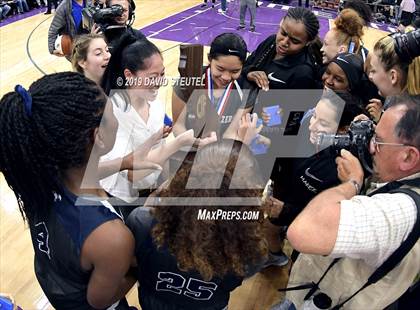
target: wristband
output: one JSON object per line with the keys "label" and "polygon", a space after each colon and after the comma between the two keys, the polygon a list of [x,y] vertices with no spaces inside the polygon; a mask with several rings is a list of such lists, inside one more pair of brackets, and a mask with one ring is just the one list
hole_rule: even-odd
{"label": "wristband", "polygon": [[356,191],[356,195],[358,195],[360,193],[361,187],[355,180],[351,179],[348,182],[352,184],[353,184],[353,187],[354,185]]}

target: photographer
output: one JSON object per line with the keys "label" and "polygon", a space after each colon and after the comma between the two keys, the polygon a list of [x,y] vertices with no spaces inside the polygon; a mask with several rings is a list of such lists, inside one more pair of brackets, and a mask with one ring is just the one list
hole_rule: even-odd
{"label": "photographer", "polygon": [[133,0],[107,0],[105,3],[108,8],[112,7],[114,5],[120,5],[123,9],[123,15],[115,17],[114,22],[105,29],[104,34],[109,46],[112,54],[112,48],[121,37],[126,33],[128,33],[134,36],[138,39],[144,39],[146,38],[143,33],[138,30],[132,28],[131,26],[134,21],[135,15],[135,4]]}
{"label": "photographer", "polygon": [[55,50],[55,42],[58,36],[65,34],[70,36],[72,40],[79,34],[88,32],[82,29],[82,11],[84,7],[90,3],[89,1],[79,0],[63,0],[58,7],[51,23],[48,33],[48,47],[50,54],[53,54],[57,56],[65,56],[59,51]]}
{"label": "photographer", "polygon": [[[374,135],[369,144],[369,150],[372,156],[374,173],[376,180],[387,184],[378,183],[377,189],[367,195],[359,195],[363,182],[364,174],[359,160],[348,151],[342,150],[341,156],[336,159],[338,176],[343,184],[327,190],[318,195],[311,201],[290,226],[287,233],[288,238],[293,247],[302,253],[292,268],[286,298],[298,308],[304,303],[315,302],[311,297],[321,292],[328,295],[333,305],[347,309],[382,309],[397,300],[409,287],[420,270],[420,244],[418,240],[419,225],[418,216],[420,185],[420,97],[404,95],[389,98],[388,107],[375,129]],[[376,279],[371,278],[371,274],[377,274]],[[295,286],[309,283],[302,288]],[[404,249],[399,247],[404,241]],[[413,243],[407,245],[406,240]]]}

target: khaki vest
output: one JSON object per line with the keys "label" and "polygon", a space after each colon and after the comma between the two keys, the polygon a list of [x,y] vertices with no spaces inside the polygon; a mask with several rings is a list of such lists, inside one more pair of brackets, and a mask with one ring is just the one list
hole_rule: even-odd
{"label": "khaki vest", "polygon": [[[376,283],[369,286],[360,292],[346,303],[341,309],[356,309],[364,310],[383,309],[397,299],[410,287],[420,270],[420,240],[415,245],[405,257],[402,262],[398,265],[384,277]],[[343,301],[352,295],[366,283],[368,278],[376,269],[366,264],[361,260],[347,258],[343,258],[331,268],[320,284],[320,291],[327,294],[332,300],[332,307]],[[332,258],[316,255],[301,254],[293,266],[289,279],[288,287],[292,287],[312,282],[317,283],[333,260]],[[290,291],[286,292],[286,298],[290,299],[296,306],[298,310],[303,304],[305,295],[308,293],[309,289],[304,290]],[[416,188],[409,188],[419,193],[420,189]],[[405,185],[400,188],[407,188]]]}

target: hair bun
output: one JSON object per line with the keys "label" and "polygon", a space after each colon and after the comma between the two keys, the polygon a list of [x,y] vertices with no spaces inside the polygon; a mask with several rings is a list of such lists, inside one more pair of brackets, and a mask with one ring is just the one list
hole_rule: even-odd
{"label": "hair bun", "polygon": [[361,37],[363,34],[363,27],[364,23],[363,20],[355,10],[351,9],[343,9],[334,21],[335,27],[338,30],[347,34],[352,37],[354,36]]}

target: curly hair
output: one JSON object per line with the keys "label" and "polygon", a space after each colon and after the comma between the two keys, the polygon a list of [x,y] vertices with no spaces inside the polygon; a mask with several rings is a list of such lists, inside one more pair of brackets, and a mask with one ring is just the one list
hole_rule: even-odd
{"label": "curly hair", "polygon": [[5,94],[0,102],[0,171],[4,173],[6,181],[17,197],[20,210],[24,219],[31,221],[33,216],[46,212],[52,204],[54,197],[54,192],[59,191],[61,173],[69,168],[82,167],[87,161],[89,154],[89,148],[93,143],[93,131],[99,126],[106,103],[106,97],[102,90],[92,81],[78,73],[70,72],[64,72],[44,76],[32,84],[29,89],[29,93],[32,99],[31,112],[28,113],[23,97],[15,91]]}
{"label": "curly hair", "polygon": [[[166,246],[175,257],[181,270],[197,270],[204,279],[208,280],[214,277],[221,277],[229,273],[243,276],[247,273],[247,268],[262,261],[267,252],[267,245],[262,231],[263,212],[259,212],[259,219],[252,221],[198,220],[198,211],[203,205],[183,203],[182,205],[163,205],[156,207],[153,214],[157,222],[152,233],[154,240],[159,247]],[[261,203],[251,203],[240,206],[220,202],[224,198],[235,197],[244,201],[250,198],[259,201],[263,190],[263,184],[258,175],[258,164],[249,149],[238,141],[224,140],[206,146],[197,153],[193,167],[189,164],[183,165],[172,180],[168,187],[159,193],[159,197],[174,197],[180,199],[193,199],[199,197],[212,200],[213,198],[218,202],[206,204],[205,209],[209,212],[218,210],[229,211],[261,211]]]}
{"label": "curly hair", "polygon": [[361,45],[361,38],[363,35],[363,25],[364,27],[363,19],[359,16],[357,12],[352,9],[343,9],[334,21],[335,28],[334,28],[335,37],[337,40],[337,45],[344,45],[349,46],[352,41],[355,45],[352,53],[358,53],[360,49]]}

